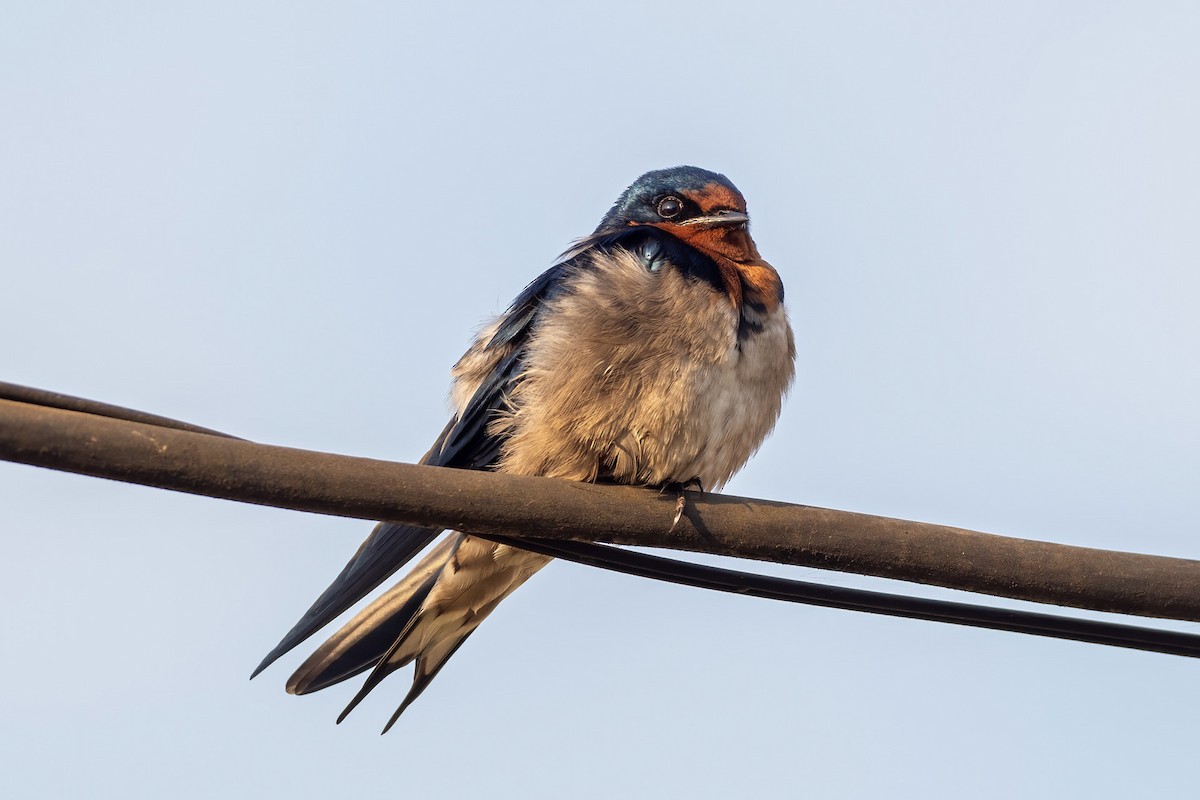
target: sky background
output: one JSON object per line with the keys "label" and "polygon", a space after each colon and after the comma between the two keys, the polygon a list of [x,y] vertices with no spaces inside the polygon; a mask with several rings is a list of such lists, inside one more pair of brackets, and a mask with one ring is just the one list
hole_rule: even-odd
{"label": "sky background", "polygon": [[[143,409],[269,443],[411,462],[422,454],[445,423],[448,371],[475,330],[595,222],[641,171],[689,162],[727,174],[747,196],[761,253],[781,271],[798,340],[798,377],[776,431],[728,492],[1099,547],[1199,558],[1200,496],[1200,7],[1194,3],[1039,2],[999,3],[378,4],[8,3],[0,40],[0,379]],[[304,647],[251,683],[246,676],[343,565],[370,524],[215,501],[0,462],[0,773],[7,797],[703,797],[942,798],[1174,796],[1194,785],[1200,726],[1200,664],[1186,659],[720,595],[555,563],[504,603],[386,738],[378,732],[408,687],[407,672],[386,682],[340,727],[332,723],[356,684],[297,699],[282,690]],[[790,577],[954,596],[850,576],[787,568]]]}

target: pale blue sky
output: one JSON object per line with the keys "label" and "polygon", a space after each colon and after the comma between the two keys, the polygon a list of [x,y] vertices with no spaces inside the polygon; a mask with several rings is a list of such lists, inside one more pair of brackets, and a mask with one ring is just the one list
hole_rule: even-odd
{"label": "pale blue sky", "polygon": [[[417,459],[444,424],[448,369],[477,327],[597,221],[620,190],[643,170],[688,162],[726,173],[747,194],[760,250],[782,273],[799,344],[798,379],[777,431],[728,491],[1077,544],[1200,557],[1200,312],[1200,7],[1193,3],[916,3],[462,4],[46,4],[8,4],[0,31],[0,378],[132,406],[266,442],[400,460]],[[299,652],[251,683],[246,676],[342,565],[369,525],[179,495],[0,463],[0,774],[9,797],[631,796],[885,798],[1173,796],[1194,785],[1200,722],[1200,664],[1184,659],[716,595],[556,563],[505,603],[386,738],[376,735],[407,687],[407,676],[390,679],[339,728],[332,723],[354,686],[296,699],[281,688]],[[857,586],[884,582],[789,569],[784,574]]]}

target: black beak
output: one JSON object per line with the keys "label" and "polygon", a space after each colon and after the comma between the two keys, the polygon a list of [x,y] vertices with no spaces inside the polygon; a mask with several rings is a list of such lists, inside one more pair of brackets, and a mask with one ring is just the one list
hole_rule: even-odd
{"label": "black beak", "polygon": [[750,220],[747,214],[731,210],[722,210],[713,214],[680,221],[679,225],[697,225],[715,227],[735,227],[747,224]]}

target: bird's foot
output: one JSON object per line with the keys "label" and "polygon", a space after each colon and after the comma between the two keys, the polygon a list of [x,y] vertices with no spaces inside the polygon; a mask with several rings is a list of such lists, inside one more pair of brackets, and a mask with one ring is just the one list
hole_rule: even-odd
{"label": "bird's foot", "polygon": [[677,497],[675,505],[675,512],[671,526],[669,530],[673,531],[685,512],[687,505],[686,489],[695,488],[703,495],[705,491],[701,480],[697,477],[693,477],[683,482],[672,482],[664,485],[660,493],[670,490],[677,493]]}
{"label": "bird's foot", "polygon": [[686,495],[681,491],[677,499],[675,507],[675,512],[670,530],[673,530],[680,520],[686,507]]}

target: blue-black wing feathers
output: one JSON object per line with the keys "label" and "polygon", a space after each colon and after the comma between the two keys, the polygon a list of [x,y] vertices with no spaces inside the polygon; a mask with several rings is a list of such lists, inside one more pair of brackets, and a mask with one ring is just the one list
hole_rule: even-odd
{"label": "blue-black wing feathers", "polygon": [[[489,425],[495,413],[504,409],[509,395],[522,374],[526,343],[544,301],[579,254],[574,252],[567,261],[561,260],[531,283],[513,302],[486,348],[505,347],[511,349],[481,384],[464,409],[449,422],[421,463],[430,465],[470,469],[490,469],[495,466],[504,443],[503,436],[489,432]],[[330,585],[252,673],[253,677],[360,600],[413,558],[440,534],[441,530],[381,521]],[[337,677],[340,681],[368,667],[372,653],[368,653]],[[369,650],[386,651],[388,644],[382,639],[363,644]]]}

